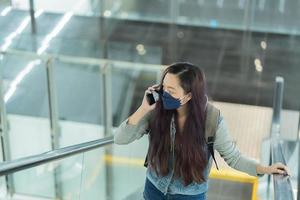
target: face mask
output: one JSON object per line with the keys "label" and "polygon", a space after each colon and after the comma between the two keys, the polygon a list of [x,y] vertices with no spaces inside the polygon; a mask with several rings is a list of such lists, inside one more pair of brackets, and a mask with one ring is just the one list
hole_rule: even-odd
{"label": "face mask", "polygon": [[162,98],[163,106],[165,110],[170,110],[177,109],[181,106],[180,99],[177,99],[173,97],[167,92],[163,91],[163,93],[161,97]]}

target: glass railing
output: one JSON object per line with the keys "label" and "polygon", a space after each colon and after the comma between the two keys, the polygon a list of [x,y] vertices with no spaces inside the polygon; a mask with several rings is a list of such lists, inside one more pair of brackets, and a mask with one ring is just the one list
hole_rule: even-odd
{"label": "glass railing", "polygon": [[[279,162],[285,165],[290,166],[294,166],[290,168],[292,176],[276,174],[272,176],[268,183],[268,190],[267,195],[268,199],[283,200],[292,200],[297,198],[297,185],[298,173],[299,165],[298,167],[299,159],[299,146],[297,141],[288,141],[281,138],[281,134],[280,130],[282,105],[284,93],[284,79],[281,77],[276,77],[274,90],[273,107],[273,114],[271,127],[270,140],[270,160],[272,165]],[[274,185],[270,186],[272,181]]]}
{"label": "glass railing", "polygon": [[70,146],[52,151],[49,151],[42,154],[23,158],[5,162],[0,165],[0,176],[9,175],[13,177],[14,183],[13,188],[8,188],[13,191],[10,198],[14,199],[38,198],[41,199],[111,199],[106,197],[112,195],[107,193],[108,184],[111,184],[111,180],[109,176],[105,156],[106,150],[113,141],[113,137],[108,137],[106,138],[76,145]]}
{"label": "glass railing", "polygon": [[[156,0],[151,2],[146,0],[117,0],[113,1],[107,0],[103,1],[99,0],[92,1],[84,0],[79,1],[65,0],[62,7],[60,1],[56,0],[42,0],[37,1],[33,1],[35,9],[42,9],[47,12],[62,13],[73,13],[77,15],[96,16],[102,16],[108,18],[127,19],[132,20],[171,23],[175,23],[183,25],[204,26],[214,28],[227,28],[232,29],[282,33],[286,33],[299,34],[300,30],[297,21],[299,14],[298,10],[299,2],[294,0],[288,1],[275,1],[255,0],[251,1],[241,0],[232,1],[228,2],[223,0],[207,1],[203,0],[193,1],[186,0],[180,1],[172,1],[174,0],[162,1]],[[29,10],[29,6],[28,2],[20,0],[12,0],[12,8]]]}
{"label": "glass railing", "polygon": [[[10,87],[14,85],[14,92],[8,101],[2,101],[0,106],[1,120],[8,122],[6,127],[1,124],[3,134],[2,141],[5,145],[2,149],[5,156],[4,161],[9,161],[51,150],[55,150],[68,146],[103,138],[112,134],[114,128],[139,106],[146,87],[159,81],[163,66],[126,62],[121,61],[49,54],[38,55],[34,53],[19,51],[10,49],[1,53],[1,69],[0,84],[3,94],[7,93]],[[0,188],[15,196],[24,194],[33,196],[54,197],[63,197],[63,199],[85,199],[84,194],[89,199],[88,195],[104,196],[108,199],[121,199],[125,197],[129,198],[139,194],[143,187],[146,169],[142,167],[148,144],[147,137],[143,138],[127,146],[108,146],[103,149],[97,149],[71,157],[55,164],[57,161],[43,164],[41,168],[37,166],[33,168],[11,174],[4,178],[0,179]],[[14,100],[18,106],[18,101],[26,107],[43,108],[48,112],[36,112],[32,114],[22,113],[17,110],[13,113],[8,105]],[[25,188],[25,180],[36,180],[45,181],[44,187],[38,185],[36,181],[36,188],[54,187],[47,192],[34,190],[35,186]],[[297,176],[292,176],[290,180],[294,191],[297,180]],[[285,157],[287,166],[294,166],[293,161]],[[30,91],[32,83],[33,89],[40,94]],[[31,142],[32,138],[36,138],[36,142]],[[83,182],[85,174],[87,183]],[[14,136],[10,131],[16,131]],[[82,190],[87,192],[77,193]],[[96,167],[98,160],[100,164]],[[82,172],[80,168],[87,171]],[[77,189],[80,183],[80,190]],[[28,63],[33,65],[28,67]],[[24,145],[19,145],[21,141]]]}
{"label": "glass railing", "polygon": [[298,142],[292,141],[286,141],[274,138],[271,142],[272,152],[272,163],[275,163],[280,162],[288,166],[295,166],[290,169],[291,171],[292,176],[288,177],[284,175],[275,175],[271,178],[273,178],[274,200],[291,200],[296,199],[297,195],[298,169],[299,158],[298,154],[299,152],[298,148],[299,148]]}
{"label": "glass railing", "polygon": [[[34,53],[13,50],[9,50],[2,54],[1,65],[1,79],[3,83],[1,86],[4,101],[2,106],[6,109],[1,110],[2,115],[9,124],[4,131],[8,136],[4,138],[6,146],[19,146],[7,154],[9,155],[5,160],[10,160],[39,153],[44,151],[102,138],[107,134],[111,134],[111,130],[113,126],[117,126],[139,105],[136,103],[141,101],[143,97],[143,93],[138,93],[150,85],[157,83],[163,66],[99,59],[66,56],[52,54],[38,55]],[[19,145],[20,137],[23,141],[27,141],[32,138],[39,138],[40,143],[26,147]],[[29,132],[27,134],[19,135],[23,131]],[[139,84],[141,79],[143,84]]]}
{"label": "glass railing", "polygon": [[[5,84],[0,84],[4,96],[16,79],[18,84],[14,84],[14,92],[8,100],[2,102],[3,108],[0,112],[9,125],[3,131],[5,144],[14,145],[3,148],[3,153],[8,156],[3,161],[9,161],[68,146],[103,138],[112,133],[112,125],[116,126],[130,114],[141,100],[143,94],[135,91],[144,91],[144,87],[154,84],[159,80],[163,66],[79,57],[74,57],[50,54],[38,55],[34,53],[11,50],[2,53],[1,68],[1,80]],[[104,195],[106,199],[118,199],[135,194],[143,185],[145,170],[142,163],[147,150],[147,140],[145,138],[129,146],[106,147],[105,150],[95,150],[63,160],[57,164],[53,163],[46,164],[12,174],[7,175],[8,179],[3,178],[3,189],[15,196],[20,195],[49,198],[60,197],[64,199],[79,199],[78,188],[82,172],[88,177],[87,186],[82,186],[81,199],[98,199]],[[7,107],[14,102],[17,106],[19,101],[27,103],[23,105],[28,112],[21,112],[15,107]],[[42,108],[48,112],[30,112],[30,107],[34,107],[37,111]],[[30,90],[32,84],[38,94]],[[84,161],[86,167],[82,167],[83,158],[90,162]],[[141,78],[144,84],[137,84]],[[32,142],[33,138],[37,138],[36,142]],[[26,134],[19,137],[25,130]],[[36,65],[28,66],[31,62]],[[13,62],[17,60],[18,66]],[[14,76],[9,75],[14,71]],[[25,145],[20,145],[21,140]],[[101,162],[105,162],[105,168]],[[68,171],[71,167],[74,171]],[[83,172],[79,168],[87,170]],[[131,179],[134,175],[137,179]],[[36,180],[31,186],[27,186]],[[135,153],[135,149],[140,149]]]}

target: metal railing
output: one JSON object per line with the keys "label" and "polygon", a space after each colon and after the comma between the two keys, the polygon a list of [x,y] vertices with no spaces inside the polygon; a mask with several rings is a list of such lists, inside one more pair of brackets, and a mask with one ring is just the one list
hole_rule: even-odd
{"label": "metal railing", "polygon": [[38,155],[30,156],[18,159],[12,161],[8,161],[1,163],[0,168],[0,176],[7,175],[12,173],[30,168],[54,161],[72,156],[77,154],[82,153],[101,147],[108,145],[113,143],[113,136],[110,136],[105,138],[87,142],[62,148],[51,151],[46,152]]}
{"label": "metal railing", "polygon": [[[0,137],[4,163],[1,163],[2,175],[6,173],[6,188],[9,194],[15,193],[13,178],[9,173],[19,170],[35,166],[54,159],[61,158],[57,153],[63,153],[69,155],[68,151],[78,147],[81,149],[82,145],[95,145],[100,148],[102,140],[94,141],[96,143],[85,143],[80,146],[72,146],[67,149],[59,149],[59,138],[61,130],[59,120],[59,111],[57,103],[55,80],[55,75],[53,72],[56,62],[70,64],[74,64],[73,67],[82,68],[91,68],[99,73],[103,81],[101,85],[101,108],[104,117],[103,122],[105,136],[112,136],[112,122],[113,118],[112,109],[112,95],[111,91],[112,87],[111,76],[112,76],[111,69],[144,71],[153,73],[157,83],[160,78],[162,71],[166,66],[162,65],[157,65],[119,61],[115,60],[70,56],[58,54],[50,54],[44,53],[40,55],[35,52],[31,52],[12,49],[7,49],[4,51],[0,49],[0,61],[4,59],[7,56],[15,56],[25,58],[29,60],[36,60],[41,61],[46,70],[47,82],[49,115],[51,140],[51,151],[41,155],[33,157],[29,157],[19,160],[12,161],[9,144],[10,144],[8,133],[9,131],[7,114],[5,109],[4,92],[2,81],[2,70],[0,70]],[[58,177],[54,177],[56,198],[61,196],[61,195]],[[59,174],[60,167],[56,167],[54,175]],[[110,153],[110,148],[105,148],[106,153]],[[111,173],[107,172],[106,177],[108,180]],[[82,149],[91,148],[88,146]],[[43,156],[47,156],[45,161]],[[113,141],[106,141],[109,143]]]}
{"label": "metal railing", "polygon": [[[157,81],[159,80],[161,73],[165,66],[117,61],[113,61],[105,59],[97,59],[91,58],[67,56],[63,55],[49,54],[37,55],[37,53],[14,50],[9,49],[4,52],[0,52],[0,56],[8,54],[11,55],[24,56],[27,58],[36,59],[40,59],[48,63],[55,59],[62,62],[68,63],[93,65],[99,67],[103,72],[105,80],[109,80],[111,74],[107,73],[112,65],[120,69],[131,69],[148,71],[157,73]],[[7,175],[14,172],[36,166],[45,163],[60,159],[106,145],[113,143],[111,136],[103,139],[93,141],[67,147],[47,152],[40,155],[32,156],[12,161],[7,161],[1,164],[0,171],[0,175]],[[280,77],[276,78],[275,92],[273,105],[273,115],[271,131],[271,163],[281,162],[286,165],[280,141],[280,114],[282,105],[283,93],[283,88],[284,80]],[[292,189],[291,183],[289,178],[281,175],[274,175],[274,191],[275,199],[278,200],[284,199],[285,200],[294,199]],[[105,102],[104,108],[108,108],[105,114],[106,119],[105,128],[105,132],[109,135],[111,135],[111,126],[112,128],[111,119],[112,115],[110,102],[111,102],[111,95],[109,92],[104,94]],[[53,124],[53,134],[57,134],[58,121],[57,114],[52,116]],[[49,96],[53,97],[49,99],[50,110],[57,105],[53,105],[55,102],[55,95],[51,95],[51,90],[49,90]],[[4,122],[6,118],[5,109],[0,109],[1,114],[1,118]],[[104,91],[108,91],[111,86],[109,81],[106,81]],[[48,75],[49,83],[53,82],[53,77]],[[2,129],[3,135],[5,136],[5,130]],[[47,65],[48,69],[52,67],[52,65]],[[47,70],[48,74],[52,70]],[[53,87],[50,83],[50,88]],[[52,88],[53,91],[56,88]]]}

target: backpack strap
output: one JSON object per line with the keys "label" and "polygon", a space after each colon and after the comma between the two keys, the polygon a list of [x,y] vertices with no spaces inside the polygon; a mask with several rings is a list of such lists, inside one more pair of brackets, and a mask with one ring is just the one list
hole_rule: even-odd
{"label": "backpack strap", "polygon": [[205,139],[207,143],[208,149],[216,165],[216,168],[219,170],[215,157],[214,152],[214,147],[215,135],[217,130],[220,113],[220,110],[215,107],[210,103],[207,103],[206,112],[205,131]]}
{"label": "backpack strap", "polygon": [[[146,167],[147,169],[148,165],[148,156],[149,152],[149,148],[148,146],[148,151],[146,155],[146,157],[144,163],[144,167]],[[146,131],[146,134],[148,134],[148,138],[151,130],[148,128]]]}

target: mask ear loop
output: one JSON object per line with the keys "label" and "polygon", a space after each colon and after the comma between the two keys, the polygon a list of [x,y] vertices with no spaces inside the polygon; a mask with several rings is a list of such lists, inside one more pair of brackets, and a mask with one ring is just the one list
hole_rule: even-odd
{"label": "mask ear loop", "polygon": [[182,98],[178,98],[178,99],[180,103],[180,105],[184,105],[182,104],[182,100],[185,98],[183,96]]}
{"label": "mask ear loop", "polygon": [[[181,103],[182,99],[186,98],[187,94],[185,95],[183,96],[185,97],[180,98],[180,104],[183,105]],[[186,101],[185,103],[187,103]]]}

